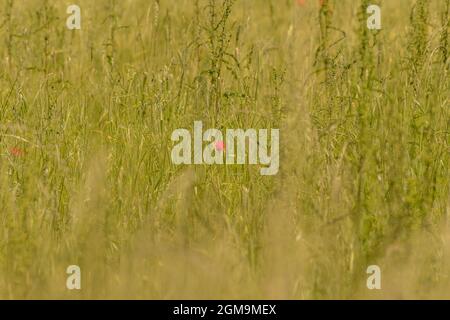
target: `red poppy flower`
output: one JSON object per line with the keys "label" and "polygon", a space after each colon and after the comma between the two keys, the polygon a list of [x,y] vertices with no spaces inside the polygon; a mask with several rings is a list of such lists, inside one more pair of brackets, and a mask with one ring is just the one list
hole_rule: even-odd
{"label": "red poppy flower", "polygon": [[216,150],[219,151],[223,151],[225,149],[225,145],[223,141],[217,141],[215,145],[216,146]]}
{"label": "red poppy flower", "polygon": [[17,147],[14,147],[10,149],[10,154],[15,157],[19,157],[23,156],[24,153],[23,150]]}

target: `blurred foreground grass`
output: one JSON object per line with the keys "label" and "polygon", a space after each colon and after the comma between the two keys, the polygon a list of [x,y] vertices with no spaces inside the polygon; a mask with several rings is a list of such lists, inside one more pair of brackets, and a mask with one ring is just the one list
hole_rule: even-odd
{"label": "blurred foreground grass", "polygon": [[[69,31],[65,26],[67,2],[53,0],[3,0],[0,9],[0,298],[288,298],[450,298],[449,155],[450,151],[449,60],[449,0],[404,0],[372,1],[382,5],[382,31],[369,31],[366,26],[368,0],[330,0],[321,8],[316,0],[299,6],[294,0],[182,0],[178,1],[152,0],[76,0],[82,11],[82,30]],[[170,133],[177,128],[191,128],[195,119],[215,128],[280,128],[281,169],[277,176],[260,176],[258,166],[172,166]],[[366,290],[366,268],[373,263],[382,268],[382,291]],[[81,266],[82,291],[66,290],[66,267],[73,264]]]}

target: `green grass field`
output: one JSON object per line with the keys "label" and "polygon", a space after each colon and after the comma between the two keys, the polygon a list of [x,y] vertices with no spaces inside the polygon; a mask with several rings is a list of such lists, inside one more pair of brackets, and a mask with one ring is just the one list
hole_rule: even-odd
{"label": "green grass field", "polygon": [[[73,0],[2,0],[0,10],[0,298],[125,299],[335,299],[352,298],[363,299],[450,298],[450,104],[450,48],[449,35],[450,0],[327,0],[323,6],[312,0],[302,5],[293,0]],[[176,166],[171,163],[171,132],[178,128],[191,128],[196,119],[211,128],[280,128],[280,172],[274,176],[260,176],[258,165]],[[369,30],[366,25],[368,4],[380,4],[382,11],[382,31]],[[82,290],[66,289],[66,269],[70,265],[80,265]],[[67,30],[67,6],[74,3],[81,7],[81,30]],[[379,265],[382,271],[382,290],[367,290],[368,265]]]}

